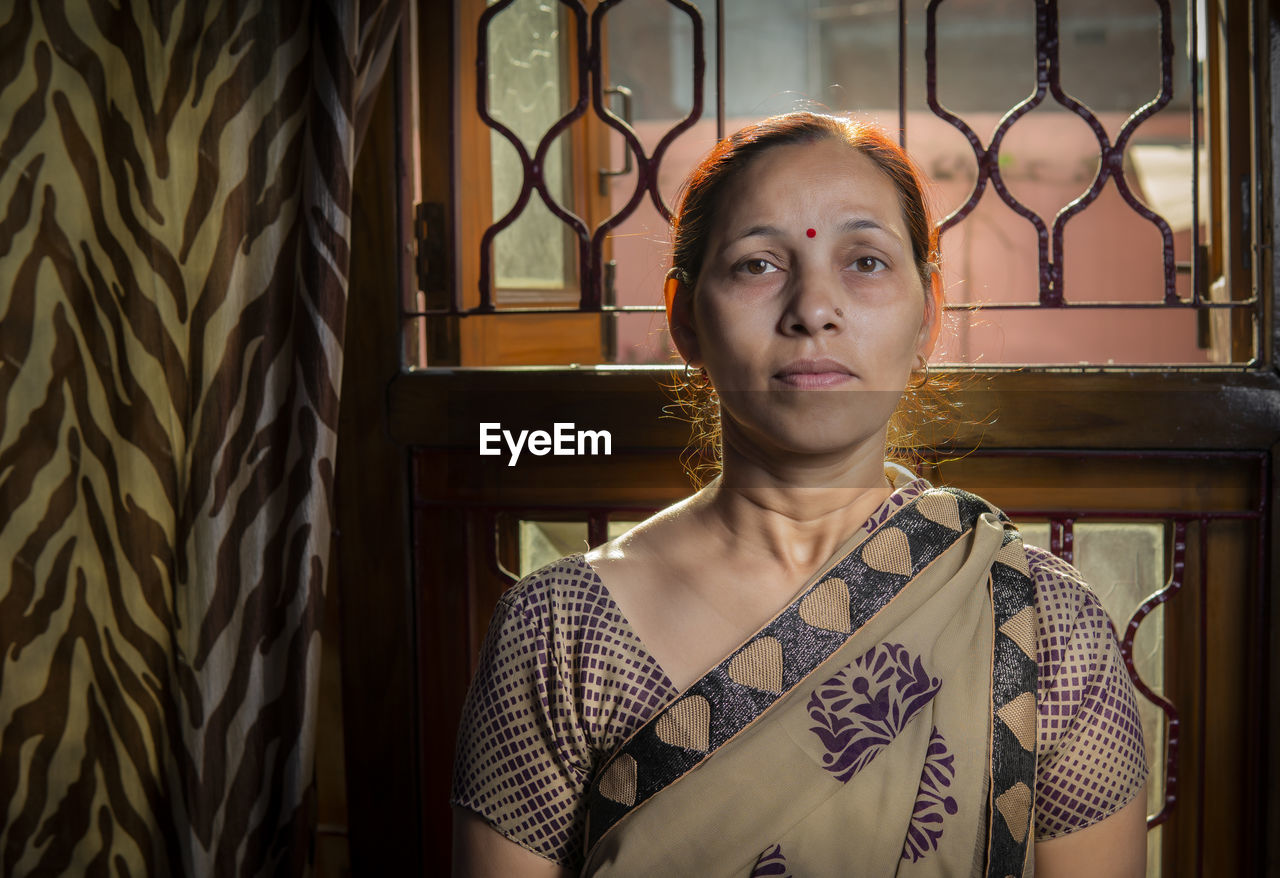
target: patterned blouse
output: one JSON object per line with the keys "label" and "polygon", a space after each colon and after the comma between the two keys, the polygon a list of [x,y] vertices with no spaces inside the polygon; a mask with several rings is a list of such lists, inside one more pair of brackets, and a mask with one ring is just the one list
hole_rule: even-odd
{"label": "patterned blouse", "polygon": [[[647,650],[582,555],[571,555],[534,572],[503,594],[495,611],[460,723],[451,801],[480,815],[500,833],[543,857],[572,869],[580,869],[587,789],[596,766],[678,692]],[[1072,566],[1039,548],[1026,546],[1028,564],[1035,583],[1038,626],[1038,741],[1034,820],[1036,841],[1054,838],[1097,823],[1131,801],[1146,780],[1147,766],[1134,691],[1126,672],[1110,621],[1099,601]],[[862,528],[871,530],[930,485],[920,478],[896,491]]]}

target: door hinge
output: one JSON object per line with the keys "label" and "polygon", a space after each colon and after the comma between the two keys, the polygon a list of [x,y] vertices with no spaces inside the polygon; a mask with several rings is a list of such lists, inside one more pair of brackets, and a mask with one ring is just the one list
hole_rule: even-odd
{"label": "door hinge", "polygon": [[444,205],[438,202],[424,202],[414,206],[413,236],[416,247],[415,261],[417,289],[428,294],[448,292],[447,256]]}

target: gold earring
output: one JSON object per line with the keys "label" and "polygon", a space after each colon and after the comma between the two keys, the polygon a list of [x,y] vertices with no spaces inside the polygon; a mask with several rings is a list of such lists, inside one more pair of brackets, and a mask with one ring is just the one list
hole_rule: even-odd
{"label": "gold earring", "polygon": [[686,363],[684,371],[684,377],[685,383],[695,390],[700,390],[710,386],[710,380],[705,367],[694,368],[690,363]]}
{"label": "gold earring", "polygon": [[928,383],[929,377],[929,365],[927,360],[921,355],[916,356],[921,365],[920,377],[918,381],[908,383],[907,388],[912,391],[917,391],[921,389]]}

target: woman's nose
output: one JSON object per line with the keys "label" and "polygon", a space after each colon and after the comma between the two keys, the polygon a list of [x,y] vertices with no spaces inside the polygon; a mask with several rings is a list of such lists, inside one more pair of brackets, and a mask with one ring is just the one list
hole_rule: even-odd
{"label": "woman's nose", "polygon": [[839,301],[836,280],[812,271],[798,273],[793,279],[787,305],[781,317],[781,329],[785,334],[814,336],[824,333],[834,333],[844,330],[845,317]]}

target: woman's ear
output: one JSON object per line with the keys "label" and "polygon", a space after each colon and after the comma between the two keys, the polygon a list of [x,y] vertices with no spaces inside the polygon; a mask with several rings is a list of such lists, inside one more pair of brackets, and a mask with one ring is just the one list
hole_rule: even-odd
{"label": "woman's ear", "polygon": [[925,292],[925,307],[921,326],[917,341],[917,352],[927,360],[934,350],[940,331],[943,312],[942,284],[940,272],[936,268],[930,273],[928,286]]}
{"label": "woman's ear", "polygon": [[676,275],[677,269],[673,269],[664,282],[664,297],[669,330],[677,350],[685,361],[693,367],[701,364],[700,351],[695,328],[693,314],[692,289]]}

